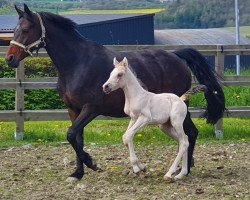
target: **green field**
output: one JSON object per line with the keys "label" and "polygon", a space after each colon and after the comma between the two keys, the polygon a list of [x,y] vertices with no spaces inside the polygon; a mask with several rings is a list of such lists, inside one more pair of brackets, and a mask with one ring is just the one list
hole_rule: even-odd
{"label": "green field", "polygon": [[[15,127],[15,122],[0,122],[0,146],[21,145],[28,143],[35,143],[40,144],[55,143],[66,141],[66,132],[71,123],[69,121],[61,122],[63,121],[57,122],[25,122],[25,130],[24,141],[20,142],[14,141],[13,135]],[[88,144],[104,145],[111,144],[122,144],[122,136],[126,129],[129,121],[126,119],[121,120],[94,120],[85,128],[85,143]],[[250,119],[225,118],[224,121],[224,139],[220,142],[241,142],[250,141]],[[164,134],[157,126],[149,126],[140,131],[135,137],[135,141],[137,145],[152,145],[171,144],[175,142]],[[213,126],[206,124],[205,120],[201,119],[194,119],[195,124],[199,131],[198,143],[217,142],[219,141],[215,139]]]}
{"label": "green field", "polygon": [[[240,34],[244,36],[249,38],[250,40],[250,26],[241,26],[240,29]],[[236,32],[235,27],[225,27],[224,29],[234,32]]]}
{"label": "green field", "polygon": [[156,13],[161,11],[164,9],[134,9],[132,10],[76,10],[68,11],[58,12],[61,14],[145,14]]}

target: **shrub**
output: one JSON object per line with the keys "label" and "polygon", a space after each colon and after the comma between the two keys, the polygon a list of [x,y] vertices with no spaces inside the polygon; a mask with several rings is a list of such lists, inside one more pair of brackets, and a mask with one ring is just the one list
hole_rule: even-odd
{"label": "shrub", "polygon": [[[25,90],[25,109],[33,110],[44,109],[60,109],[65,107],[56,90],[44,89],[40,89],[38,90]],[[53,77],[57,76],[57,72],[53,65],[52,61],[48,58],[40,58],[27,58],[25,61],[25,78],[46,77]],[[11,110],[15,109],[15,90],[0,90],[0,97],[1,101],[0,106],[0,110]],[[0,78],[11,78],[15,77],[15,69],[8,68],[3,58],[0,58],[0,64],[3,68],[3,70],[0,74]]]}

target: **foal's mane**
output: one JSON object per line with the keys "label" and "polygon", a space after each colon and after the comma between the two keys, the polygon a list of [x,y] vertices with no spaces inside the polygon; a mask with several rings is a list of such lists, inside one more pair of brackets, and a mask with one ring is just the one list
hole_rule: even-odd
{"label": "foal's mane", "polygon": [[128,65],[129,70],[130,70],[135,77],[139,83],[141,87],[142,87],[146,90],[148,90],[147,86],[137,77],[137,73],[135,71],[131,66],[132,65]]}

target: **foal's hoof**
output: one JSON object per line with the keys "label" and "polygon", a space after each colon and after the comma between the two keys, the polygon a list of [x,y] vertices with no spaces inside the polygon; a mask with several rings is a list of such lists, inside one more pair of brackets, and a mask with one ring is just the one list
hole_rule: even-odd
{"label": "foal's hoof", "polygon": [[182,179],[185,175],[184,174],[180,174],[180,173],[174,177],[175,180]]}
{"label": "foal's hoof", "polygon": [[136,165],[134,166],[133,167],[133,172],[136,174],[140,172],[142,170]]}
{"label": "foal's hoof", "polygon": [[165,176],[163,178],[167,183],[171,183],[175,182],[175,179],[171,177]]}
{"label": "foal's hoof", "polygon": [[75,178],[77,177],[68,177],[66,180],[67,183],[73,183],[79,181],[80,179]]}
{"label": "foal's hoof", "polygon": [[138,168],[139,167],[141,171],[145,172],[146,170],[146,165],[142,163],[139,162],[138,164]]}
{"label": "foal's hoof", "polygon": [[145,172],[146,170],[146,165],[143,164],[139,162],[140,163],[135,163],[137,164],[133,165],[133,170],[135,174],[136,172],[136,174],[142,171]]}

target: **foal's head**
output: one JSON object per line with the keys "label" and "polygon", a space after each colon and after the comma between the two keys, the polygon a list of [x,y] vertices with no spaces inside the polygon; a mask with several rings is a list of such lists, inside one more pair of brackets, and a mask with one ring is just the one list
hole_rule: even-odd
{"label": "foal's head", "polygon": [[128,66],[128,61],[126,57],[124,57],[124,59],[120,62],[117,61],[116,58],[113,59],[114,69],[111,73],[109,79],[104,83],[102,87],[103,87],[103,91],[107,94],[108,94],[111,92],[120,88],[123,88],[125,84],[125,78]]}

